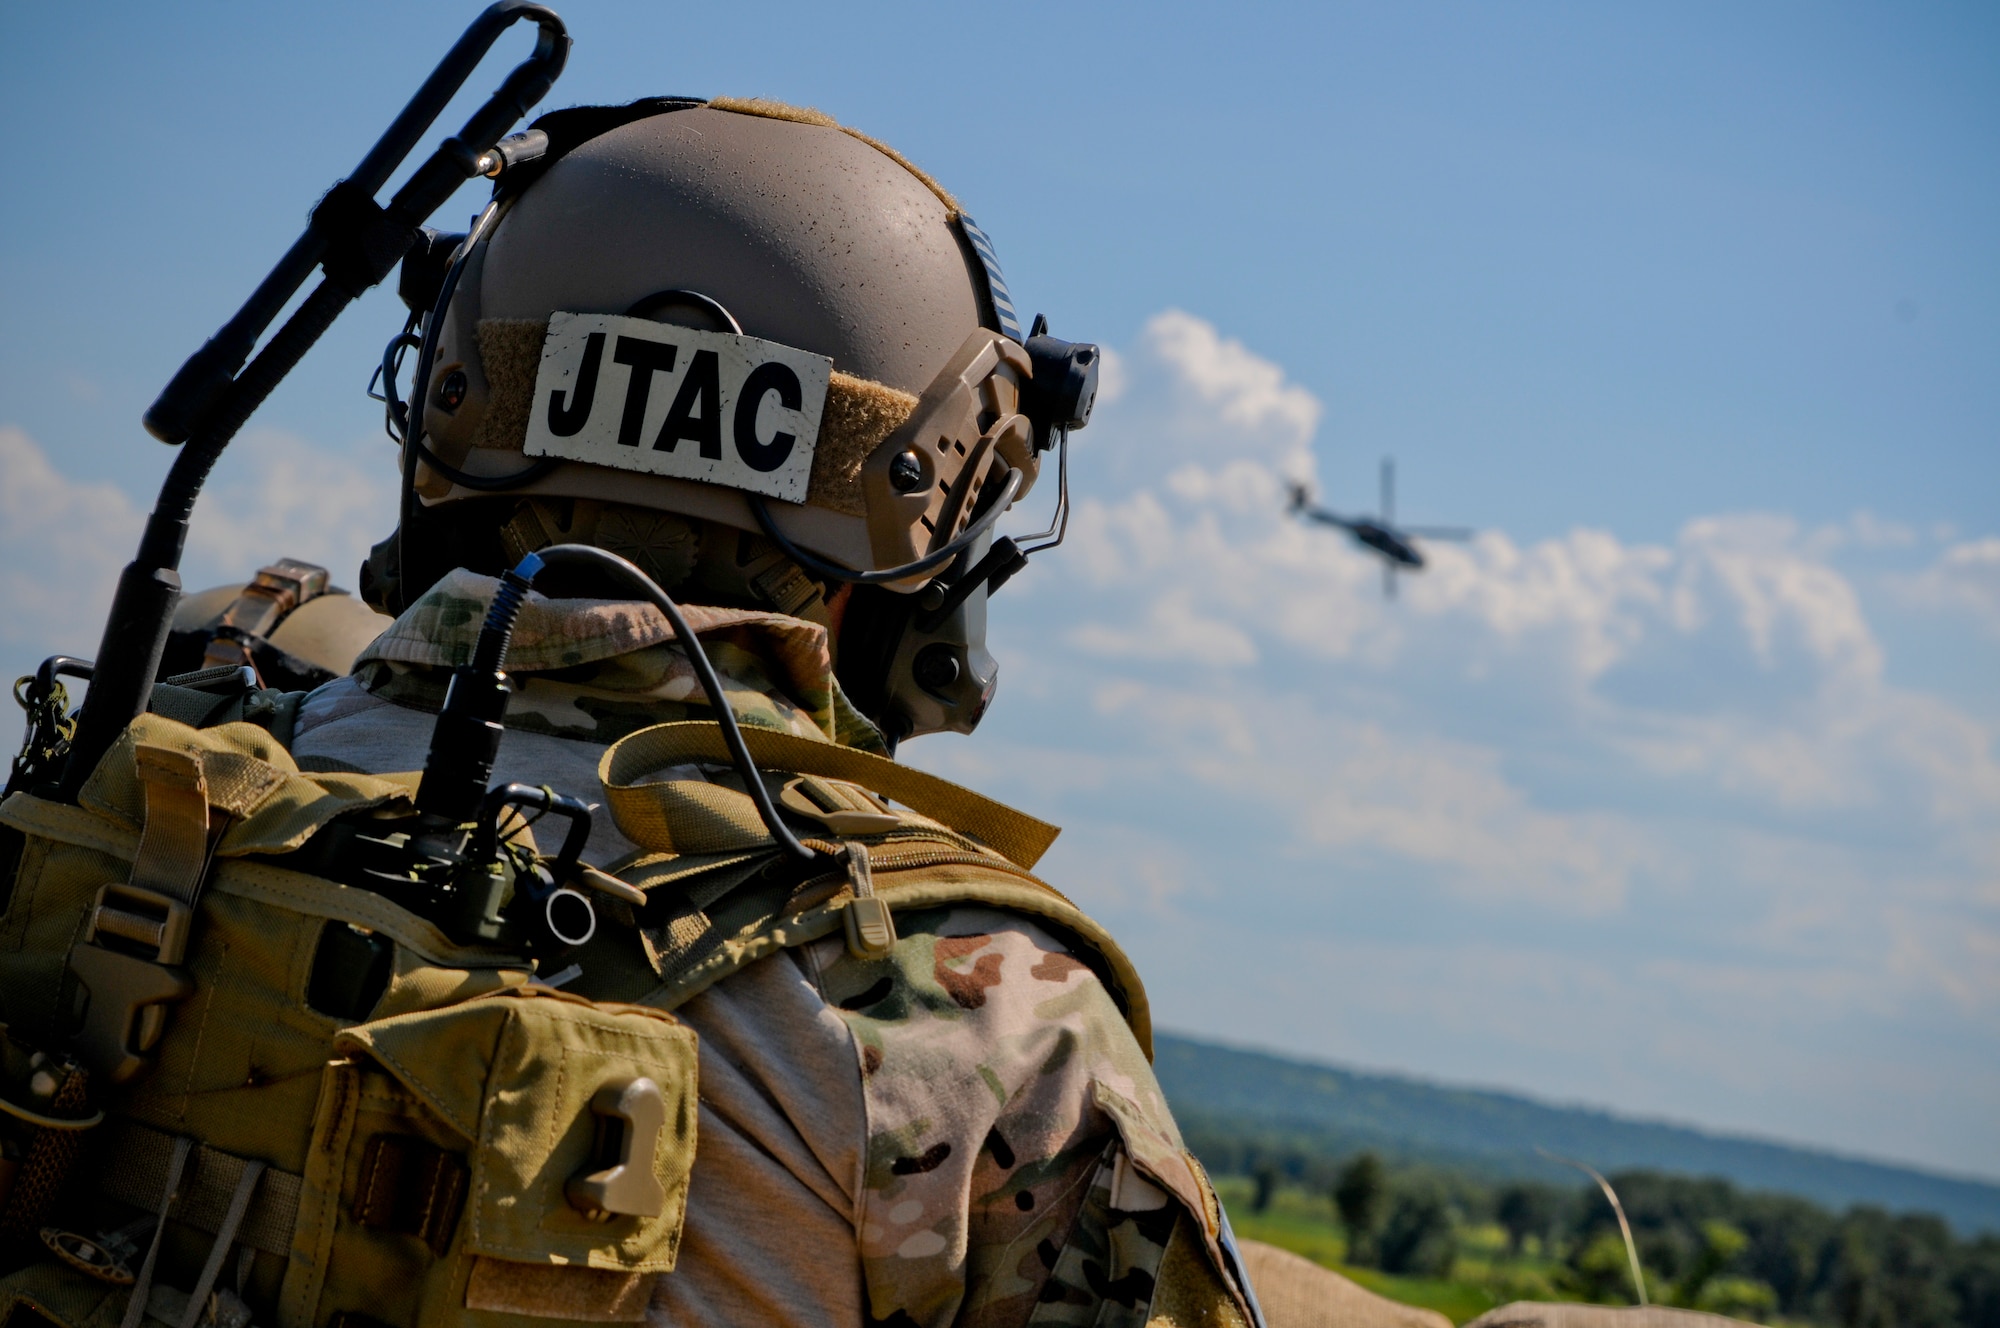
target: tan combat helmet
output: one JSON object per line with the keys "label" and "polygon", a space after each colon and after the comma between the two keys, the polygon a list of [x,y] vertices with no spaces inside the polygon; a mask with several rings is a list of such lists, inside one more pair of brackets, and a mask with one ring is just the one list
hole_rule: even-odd
{"label": "tan combat helmet", "polygon": [[983,642],[984,594],[1023,562],[1011,541],[993,551],[992,524],[1034,486],[1044,452],[1087,419],[1095,384],[1096,348],[1023,335],[989,241],[946,191],[896,152],[814,113],[763,101],[658,99],[621,107],[580,107],[542,117],[529,137],[530,157],[500,175],[494,202],[443,263],[405,263],[405,298],[428,314],[398,342],[421,346],[398,565],[372,558],[378,599],[405,603],[496,528],[504,559],[575,538],[630,556],[665,584],[756,600],[821,621],[837,582],[857,582],[835,657],[848,694],[893,737],[975,725],[998,675]]}

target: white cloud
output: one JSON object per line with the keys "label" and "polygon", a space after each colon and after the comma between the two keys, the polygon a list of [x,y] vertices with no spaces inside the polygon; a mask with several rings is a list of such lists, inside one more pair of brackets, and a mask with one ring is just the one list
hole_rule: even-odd
{"label": "white cloud", "polygon": [[[1853,588],[1839,572],[1801,548],[1796,523],[1784,518],[1757,515],[1733,518],[1703,518],[1690,522],[1681,535],[1683,563],[1675,606],[1687,615],[1683,627],[1698,628],[1704,603],[1719,600],[1731,609],[1760,666],[1768,671],[1780,668],[1779,652],[1789,645],[1804,648],[1816,662],[1830,670],[1873,677],[1881,671],[1881,654],[1863,617]],[[1700,583],[1706,578],[1717,583],[1712,593]]]}
{"label": "white cloud", "polygon": [[[336,583],[353,588],[356,569],[372,543],[395,524],[393,457],[384,449],[326,451],[290,435],[257,430],[232,445],[197,508],[183,565],[184,584],[191,590],[250,578],[259,566],[286,555],[329,566]],[[71,479],[56,468],[42,448],[19,428],[0,426],[0,639],[17,674],[52,652],[88,656],[95,651],[118,572],[134,554],[146,507],[116,484]],[[168,456],[162,448],[158,477],[164,476]]]}
{"label": "white cloud", "polygon": [[[1914,529],[1867,514],[1818,531],[1771,512],[1697,516],[1666,543],[1631,543],[1600,529],[1522,544],[1500,530],[1427,549],[1431,565],[1385,604],[1376,563],[1341,533],[1284,517],[1284,480],[1312,474],[1320,405],[1279,367],[1185,312],[1152,320],[1120,369],[1128,387],[1079,440],[1071,544],[1015,581],[995,643],[1012,680],[1026,662],[1034,704],[996,709],[983,782],[1072,827],[1050,860],[1057,882],[1138,939],[1168,1018],[1218,1033],[1219,1010],[1252,1011],[1245,989],[1346,1016],[1267,1012],[1289,1046],[1438,1074],[1548,1087],[1616,1104],[2000,1172],[2000,1140],[1943,1139],[1964,1122],[1897,1086],[1990,1096],[1996,1080],[1969,1068],[2000,1029],[2000,770],[1994,726],[1939,695],[1896,683],[1869,602],[1881,578],[1849,572],[1843,560],[1923,548]],[[2000,627],[2000,538],[1955,543],[1901,593],[1941,611]],[[1394,1045],[1367,1031],[1359,1009],[1399,1031]],[[945,748],[914,745],[914,759],[952,761]]]}
{"label": "white cloud", "polygon": [[1534,806],[1528,794],[1506,779],[1493,750],[1437,738],[1414,738],[1365,723],[1354,728],[1340,746],[1311,805],[1305,830],[1315,841],[1332,847],[1361,846],[1448,871],[1448,883],[1459,893],[1506,897],[1572,910],[1598,913],[1622,902],[1634,859],[1645,854],[1643,836],[1617,816],[1556,814]]}
{"label": "white cloud", "polygon": [[1253,664],[1258,652],[1247,634],[1227,621],[1201,614],[1190,592],[1183,591],[1162,596],[1150,603],[1145,621],[1124,629],[1090,621],[1079,625],[1070,633],[1070,641],[1088,653],[1111,657],[1170,659],[1221,666]]}
{"label": "white cloud", "polygon": [[1825,526],[1812,533],[1804,547],[1816,557],[1824,557],[1848,548],[1868,550],[1905,549],[1918,545],[1921,538],[1918,531],[1908,524],[1885,519],[1870,511],[1864,510],[1855,513],[1846,521]]}
{"label": "white cloud", "polygon": [[1128,370],[1124,356],[1111,347],[1100,347],[1099,382],[1096,403],[1102,405],[1117,401],[1124,395],[1128,385]]}
{"label": "white cloud", "polygon": [[139,509],[122,490],[108,483],[76,483],[61,475],[34,441],[18,428],[0,426],[0,640],[14,657],[15,672],[29,671],[36,658],[58,651],[89,656],[98,643],[104,610],[120,568],[130,559],[142,523]]}
{"label": "white cloud", "polygon": [[1990,536],[1952,544],[1921,574],[1898,583],[1906,599],[1925,607],[1969,614],[1990,631],[2000,635],[2000,536]]}
{"label": "white cloud", "polygon": [[1151,352],[1193,396],[1213,408],[1219,423],[1251,433],[1273,432],[1299,450],[1309,443],[1321,417],[1321,405],[1310,392],[1286,381],[1282,368],[1248,350],[1240,341],[1222,338],[1212,324],[1181,311],[1171,309],[1149,320],[1144,334]]}
{"label": "white cloud", "polygon": [[343,449],[325,449],[290,434],[255,430],[232,445],[199,505],[189,539],[189,585],[210,584],[253,573],[257,567],[280,556],[294,556],[329,567],[335,583],[353,589],[357,571],[372,544],[396,526],[396,453],[382,440]]}

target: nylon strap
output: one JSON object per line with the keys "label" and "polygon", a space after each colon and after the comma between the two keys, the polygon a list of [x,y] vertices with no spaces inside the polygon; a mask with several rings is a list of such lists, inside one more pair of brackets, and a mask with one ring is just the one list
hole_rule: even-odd
{"label": "nylon strap", "polygon": [[207,861],[209,844],[209,797],[201,759],[194,753],[143,743],[134,748],[135,770],[145,790],[146,809],[143,830],[131,872],[131,884],[157,892],[183,905],[192,905]]}
{"label": "nylon strap", "polygon": [[[99,1184],[104,1195],[142,1209],[155,1209],[180,1141],[175,1136],[122,1118],[104,1126],[106,1139]],[[190,1157],[191,1173],[181,1180],[173,1220],[215,1236],[220,1234],[252,1161],[203,1145]],[[239,1217],[234,1238],[244,1246],[283,1258],[289,1255],[303,1181],[301,1175],[266,1167]]]}
{"label": "nylon strap", "polygon": [[177,1138],[172,1141],[171,1154],[157,1199],[148,1201],[148,1206],[156,1202],[157,1221],[147,1252],[135,1279],[121,1323],[121,1328],[138,1328],[146,1309],[159,1251],[169,1214],[177,1198],[185,1164],[193,1147],[193,1139]]}
{"label": "nylon strap", "polygon": [[[744,809],[752,804],[745,794],[699,780],[644,780],[643,776],[676,766],[731,761],[719,726],[710,721],[684,721],[646,728],[613,744],[601,759],[598,772],[617,826],[632,841],[655,851],[680,853],[725,851],[745,847]],[[879,756],[828,742],[760,728],[744,727],[741,734],[761,770],[845,780],[889,798],[984,843],[1023,868],[1032,868],[1058,835],[1059,828],[938,777]],[[750,842],[770,843],[759,822]]]}
{"label": "nylon strap", "polygon": [[232,1246],[259,1180],[266,1169],[264,1161],[251,1160],[244,1165],[206,1261],[177,1328],[196,1328],[207,1311],[210,1294]]}

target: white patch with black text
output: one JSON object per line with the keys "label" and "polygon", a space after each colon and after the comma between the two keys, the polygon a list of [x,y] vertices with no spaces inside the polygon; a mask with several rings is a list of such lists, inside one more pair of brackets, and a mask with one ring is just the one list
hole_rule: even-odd
{"label": "white patch with black text", "polygon": [[559,312],[552,315],[543,345],[524,450],[528,456],[549,456],[743,489],[792,502],[804,502],[832,366],[828,358],[753,337],[677,327],[637,317]]}

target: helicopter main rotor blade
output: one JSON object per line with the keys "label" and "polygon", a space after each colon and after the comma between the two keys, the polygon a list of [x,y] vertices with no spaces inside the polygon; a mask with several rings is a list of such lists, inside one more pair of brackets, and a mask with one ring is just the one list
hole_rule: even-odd
{"label": "helicopter main rotor blade", "polygon": [[1425,526],[1405,526],[1396,528],[1404,535],[1433,540],[1460,541],[1469,541],[1477,532],[1474,528]]}

